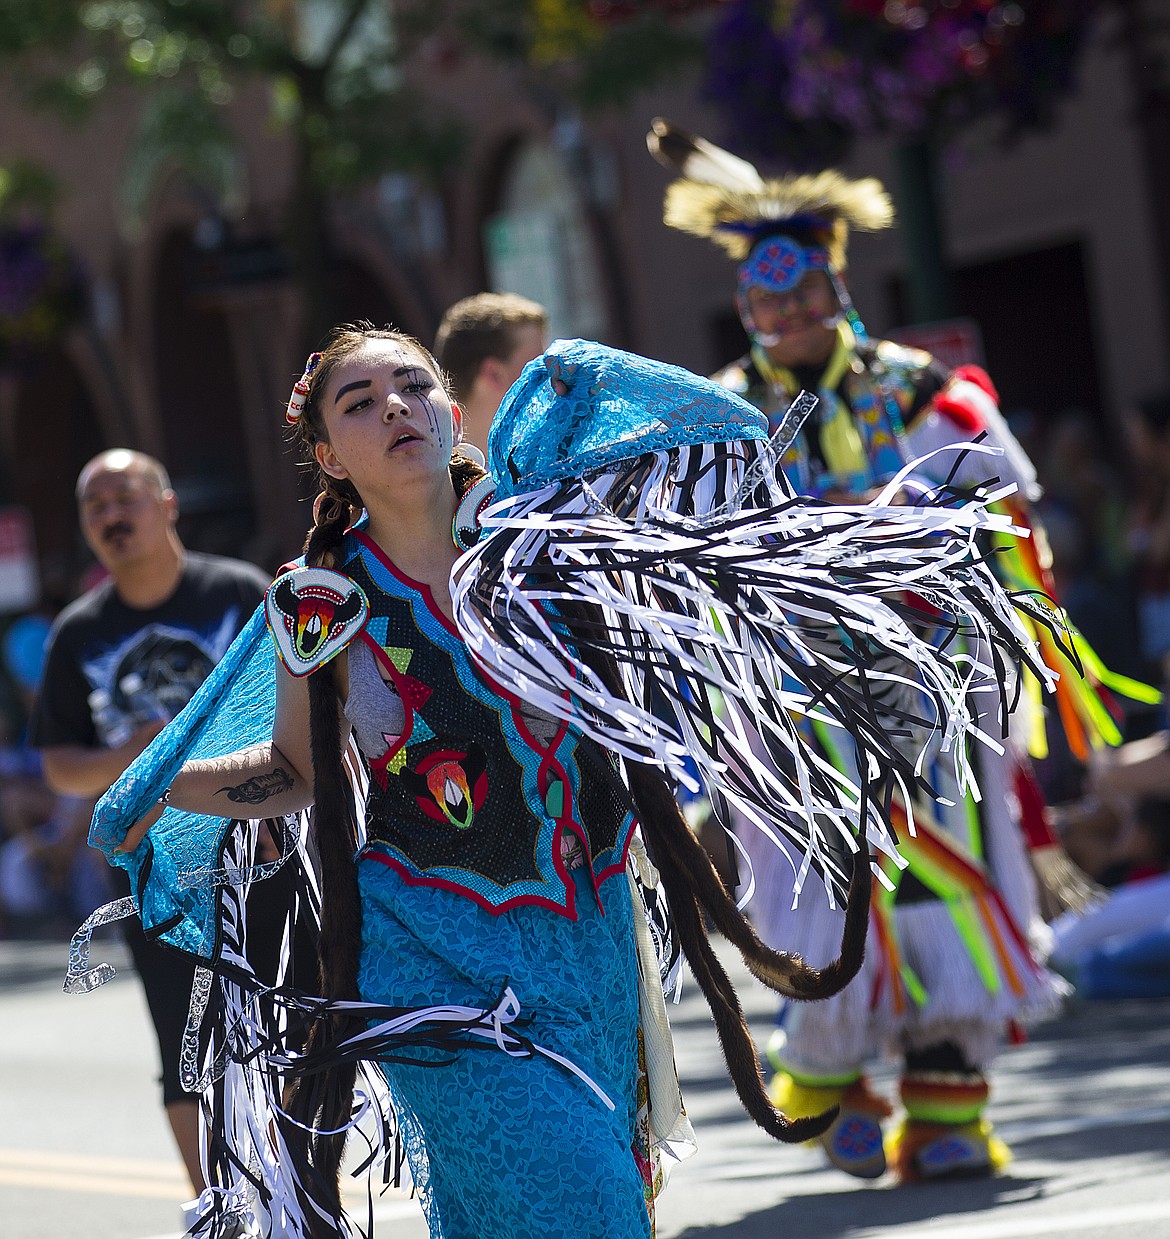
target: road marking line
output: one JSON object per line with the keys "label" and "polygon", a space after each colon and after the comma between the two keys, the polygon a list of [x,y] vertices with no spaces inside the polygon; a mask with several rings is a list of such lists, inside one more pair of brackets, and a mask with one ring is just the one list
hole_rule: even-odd
{"label": "road marking line", "polygon": [[48,1170],[127,1174],[137,1177],[175,1179],[186,1182],[185,1172],[179,1161],[45,1150],[17,1149],[0,1147],[0,1169],[29,1168],[36,1170]]}
{"label": "road marking line", "polygon": [[81,1193],[170,1200],[180,1202],[190,1195],[190,1186],[177,1177],[172,1183],[152,1180],[31,1170],[6,1170],[0,1166],[0,1184],[9,1186]]}
{"label": "road marking line", "polygon": [[[421,1205],[417,1199],[401,1199],[399,1200],[384,1201],[379,1205],[375,1204],[374,1215],[375,1221],[383,1222],[401,1218],[417,1216],[421,1218],[422,1214]],[[181,1234],[173,1232],[146,1237],[142,1239],[185,1239]]]}
{"label": "road marking line", "polygon": [[[181,1163],[162,1160],[0,1147],[0,1185],[22,1188],[184,1201],[190,1197],[191,1190]],[[421,1204],[397,1191],[375,1202],[375,1216],[382,1221],[421,1214]],[[343,1194],[353,1197],[350,1208],[359,1200],[364,1205],[366,1195],[357,1188]],[[180,1239],[176,1236],[161,1236],[157,1239]]]}

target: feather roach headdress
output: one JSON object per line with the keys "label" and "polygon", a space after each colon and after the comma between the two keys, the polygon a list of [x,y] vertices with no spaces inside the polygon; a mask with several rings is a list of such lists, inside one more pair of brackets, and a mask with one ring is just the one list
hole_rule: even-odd
{"label": "feather roach headdress", "polygon": [[764,179],[752,164],[659,118],[654,120],[646,139],[650,152],[659,162],[681,176],[666,189],[663,220],[668,226],[714,241],[739,263],[745,261],[759,242],[775,236],[794,236],[802,245],[825,249],[831,266],[839,270],[844,264],[849,227],[871,232],[891,226],[894,217],[893,204],[882,184],[872,177],[853,181],[836,171]]}

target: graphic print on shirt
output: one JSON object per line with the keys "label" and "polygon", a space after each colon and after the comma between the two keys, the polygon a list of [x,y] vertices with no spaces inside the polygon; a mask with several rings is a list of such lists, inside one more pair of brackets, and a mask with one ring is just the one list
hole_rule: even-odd
{"label": "graphic print on shirt", "polygon": [[130,634],[113,645],[86,654],[82,661],[82,671],[90,687],[88,701],[99,740],[108,747],[118,747],[143,723],[170,721],[182,710],[229,647],[239,629],[240,610],[234,606],[205,631],[154,623]]}

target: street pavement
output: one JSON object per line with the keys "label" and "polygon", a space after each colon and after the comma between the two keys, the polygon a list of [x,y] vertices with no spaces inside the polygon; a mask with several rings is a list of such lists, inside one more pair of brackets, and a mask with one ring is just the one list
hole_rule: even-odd
{"label": "street pavement", "polygon": [[[818,1151],[777,1145],[747,1121],[728,1085],[718,1047],[696,985],[687,983],[681,1004],[671,1009],[681,1078],[701,1151],[675,1169],[658,1209],[660,1239],[1064,1239],[1170,1239],[1170,1001],[1070,1005],[1060,1016],[1034,1029],[1029,1043],[1006,1052],[994,1076],[991,1116],[1016,1155],[1006,1173],[991,1179],[903,1187],[854,1181],[826,1166]],[[129,970],[91,996],[67,997],[60,992],[67,951],[63,943],[0,942],[0,1239],[176,1239],[185,1181],[157,1099],[153,1045],[141,993]],[[375,1205],[376,1235],[426,1239],[417,1203],[393,1192]],[[724,953],[760,1042],[770,1028],[773,1000]],[[95,956],[123,960],[118,943],[95,943]],[[889,1092],[894,1083],[888,1070],[877,1069],[874,1081]]]}

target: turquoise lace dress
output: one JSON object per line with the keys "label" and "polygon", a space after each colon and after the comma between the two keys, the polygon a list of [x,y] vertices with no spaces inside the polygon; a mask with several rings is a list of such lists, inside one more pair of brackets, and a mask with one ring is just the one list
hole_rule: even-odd
{"label": "turquoise lace dress", "polygon": [[644,1239],[651,1234],[641,1177],[633,1155],[637,1075],[637,995],[630,893],[624,874],[602,883],[603,913],[592,895],[585,866],[574,870],[579,897],[577,921],[539,907],[523,906],[494,916],[461,894],[409,887],[395,871],[368,854],[359,863],[365,942],[360,979],[362,997],[376,1002],[427,1006],[444,1000],[489,1007],[507,983],[533,1021],[525,1034],[576,1063],[615,1103],[613,1112],[582,1081],[541,1056],[514,1060],[491,1046],[443,1066],[384,1065],[406,1140],[412,1174],[434,1239],[557,1239]]}
{"label": "turquoise lace dress", "polygon": [[[886,664],[917,667],[954,753],[965,754],[967,665],[959,668],[913,632],[896,601],[906,589],[965,616],[987,648],[1050,679],[978,551],[977,534],[1007,528],[979,504],[835,509],[801,503],[775,482],[776,459],[800,418],[770,445],[762,412],[695,375],[588,342],[562,340],[526,369],[496,418],[489,448],[498,501],[482,513],[483,536],[463,558],[452,595],[457,625],[353,535],[344,568],[371,600],[369,622],[350,641],[350,719],[365,760],[367,845],[358,864],[365,915],[362,996],[430,1022],[427,1044],[453,1047],[424,1066],[390,1061],[397,1045],[425,1054],[398,1026],[370,1038],[395,1096],[433,1235],[448,1239],[646,1236],[650,1230],[640,1165],[638,978],[625,859],[634,820],[607,751],[656,762],[678,780],[701,779],[787,836],[794,851],[834,873],[833,828],[891,853],[895,844],[876,810],[892,776],[912,782],[914,766],[891,740],[873,685],[899,681]],[[100,801],[89,839],[130,875],[135,897],[98,910],[74,937],[67,987],[82,993],[110,978],[109,964],[88,965],[92,928],[136,911],[149,932],[204,964],[191,1011],[218,993],[225,1072],[206,1083],[217,1108],[213,1234],[222,1239],[250,1217],[281,1216],[287,1235],[310,1234],[306,1193],[278,1138],[283,1089],[269,997],[231,971],[247,885],[281,863],[255,864],[248,831],[224,819],[168,809],[132,853],[119,850],[130,826],[154,806],[186,759],[217,758],[272,737],[275,652],[259,610],[193,701]],[[801,742],[789,682],[810,686],[808,703],[863,751],[871,795],[848,799]],[[795,754],[805,777],[787,782],[761,761],[730,769],[713,717],[715,699],[737,701],[745,717]],[[613,621],[586,639],[618,661],[624,684],[616,695],[592,676],[554,620],[578,605],[608,608]],[[487,1021],[509,989],[520,1006],[513,1037],[437,1004],[466,1004]],[[320,623],[328,607],[286,580],[269,598],[295,628],[303,601]],[[807,633],[839,633],[827,650]],[[285,834],[297,847],[300,824],[290,819]]]}

